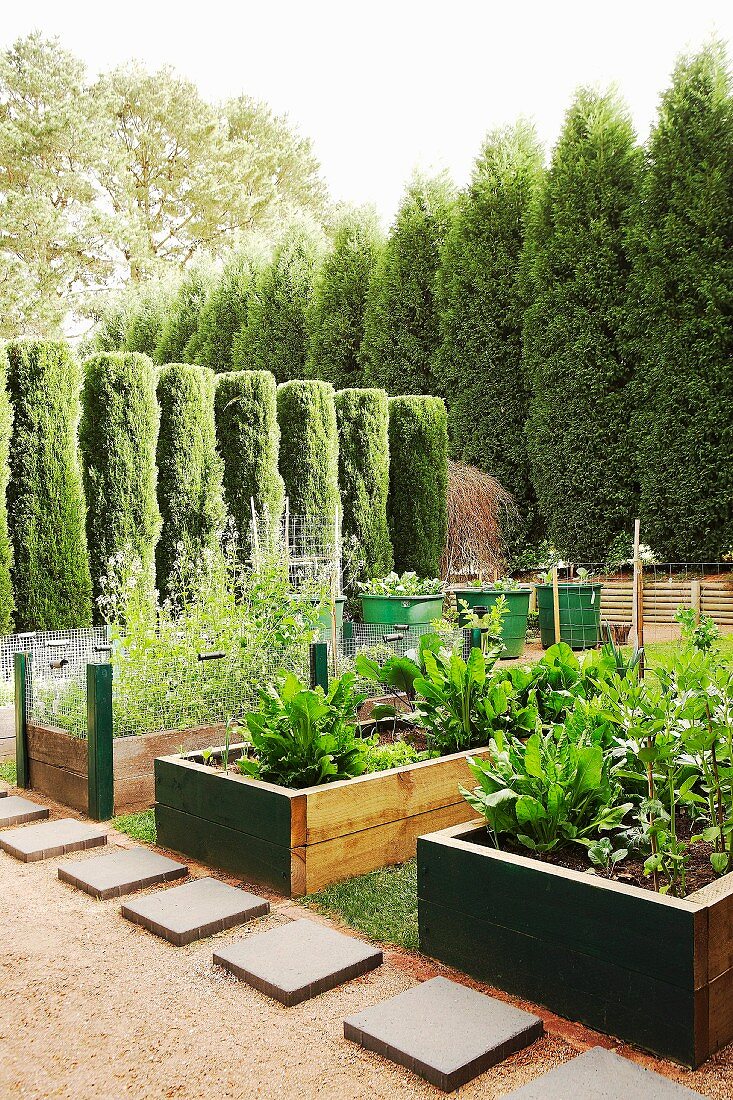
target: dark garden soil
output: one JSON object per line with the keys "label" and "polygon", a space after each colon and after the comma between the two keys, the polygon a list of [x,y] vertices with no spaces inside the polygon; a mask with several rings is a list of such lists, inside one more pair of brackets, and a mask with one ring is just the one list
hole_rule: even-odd
{"label": "dark garden soil", "polygon": [[[503,850],[551,865],[589,874],[606,879],[652,891],[654,887],[653,878],[644,874],[644,859],[629,857],[617,864],[613,873],[591,865],[585,849],[578,845],[572,845],[557,852],[551,852],[541,858],[519,845],[513,845],[505,841],[502,846]],[[712,843],[698,842],[689,847],[689,861],[686,877],[686,896],[708,885],[719,877],[715,874],[710,863],[710,854],[715,850]],[[678,825],[678,838],[686,841],[700,828],[693,829],[688,819],[682,819]],[[492,847],[488,834],[480,833],[472,841]],[[665,879],[660,875],[660,885],[664,885]]]}

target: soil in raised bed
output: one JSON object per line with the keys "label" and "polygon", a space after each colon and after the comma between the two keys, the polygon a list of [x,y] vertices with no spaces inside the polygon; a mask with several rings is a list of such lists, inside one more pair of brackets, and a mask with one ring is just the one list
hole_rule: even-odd
{"label": "soil in raised bed", "polygon": [[[593,875],[597,877],[654,891],[653,877],[644,875],[644,859],[629,857],[617,864],[612,873],[591,864],[584,846],[572,844],[559,851],[550,852],[540,857],[520,845],[511,844],[505,838],[502,842],[502,850],[547,864]],[[686,878],[686,896],[708,885],[718,878],[710,863],[710,855],[714,850],[714,844],[700,841],[689,847],[689,862]],[[678,822],[678,839],[689,840],[690,836],[702,830],[698,825],[693,828],[688,818],[682,817]],[[493,847],[489,834],[482,830],[470,838],[472,842]],[[664,884],[664,877],[660,875],[660,883]]]}

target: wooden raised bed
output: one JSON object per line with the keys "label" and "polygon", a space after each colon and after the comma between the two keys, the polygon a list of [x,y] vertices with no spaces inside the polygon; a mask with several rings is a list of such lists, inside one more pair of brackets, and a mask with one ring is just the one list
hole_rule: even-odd
{"label": "wooden raised bed", "polygon": [[[113,739],[114,814],[127,813],[149,808],[155,801],[153,762],[156,756],[168,754],[183,745],[185,750],[198,749],[216,743],[221,739],[223,726],[201,726],[187,731],[167,731]],[[29,776],[29,786],[49,797],[82,813],[88,813],[88,740],[72,736],[64,730],[51,726],[28,723],[26,729]]]}
{"label": "wooden raised bed", "polygon": [[476,842],[486,831],[477,821],[420,838],[418,845],[418,877],[420,948],[427,954],[506,991],[544,1005],[558,1013],[686,1065],[697,1066],[733,1039],[733,873],[681,900],[500,851]]}
{"label": "wooden raised bed", "polygon": [[459,793],[458,786],[472,782],[466,756],[485,756],[489,750],[478,749],[346,780],[295,790],[204,767],[199,754],[155,759],[156,817],[158,844],[293,896],[302,896],[342,879],[403,861],[415,854],[418,835],[465,821],[474,813]]}

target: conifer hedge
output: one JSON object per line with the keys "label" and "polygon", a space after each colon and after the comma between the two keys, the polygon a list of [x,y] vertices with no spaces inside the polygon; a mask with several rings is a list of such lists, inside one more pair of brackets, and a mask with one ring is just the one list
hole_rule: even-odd
{"label": "conifer hedge", "polygon": [[642,162],[628,110],[616,94],[581,89],[569,110],[527,236],[523,273],[527,305],[524,323],[524,364],[532,389],[527,428],[527,442],[539,508],[550,538],[559,551],[589,562],[602,562],[617,535],[631,530],[638,505],[630,425],[633,409],[632,370],[622,350],[629,271],[627,240]]}
{"label": "conifer hedge", "polygon": [[157,393],[160,410],[160,427],[156,454],[158,471],[158,502],[162,520],[161,534],[156,549],[156,567],[158,588],[164,597],[176,592],[176,562],[182,554],[187,561],[195,563],[202,553],[216,548],[224,519],[221,460],[217,454],[214,421],[214,393],[215,375],[207,368],[186,364],[171,364],[159,371]]}
{"label": "conifer hedge", "polygon": [[389,487],[389,444],[388,431],[389,417],[387,395],[383,390],[350,388],[337,392],[335,396],[339,446],[339,485],[343,515],[342,534],[348,552],[349,540],[353,540],[358,558],[349,581],[383,576],[391,571],[393,558],[387,515],[387,503]]}
{"label": "conifer hedge", "polygon": [[446,408],[442,399],[431,396],[392,397],[389,402],[390,481],[388,503],[388,514],[394,557],[394,567],[397,572],[411,570],[422,576],[438,576],[447,533],[448,441]]}
{"label": "conifer hedge", "polygon": [[215,402],[215,417],[217,444],[223,467],[223,484],[226,507],[234,522],[240,543],[248,552],[250,543],[251,500],[259,518],[264,512],[271,523],[275,523],[282,513],[284,494],[283,482],[278,469],[280,434],[277,418],[277,396],[274,375],[263,371],[239,371],[220,374],[216,379]]}
{"label": "conifer hedge", "polygon": [[695,56],[681,58],[661,105],[658,121],[651,134],[637,230],[633,240],[633,274],[630,306],[631,352],[637,363],[636,440],[641,490],[642,537],[665,561],[716,561],[733,546],[733,436],[731,412],[733,405],[733,324],[733,108],[730,70],[723,46],[714,42]]}
{"label": "conifer hedge", "polygon": [[199,264],[186,270],[175,295],[168,305],[165,317],[161,325],[154,356],[155,362],[159,364],[190,362],[196,362],[198,350],[198,328],[202,310],[208,294],[212,286],[212,275],[208,266]]}
{"label": "conifer hedge", "polygon": [[8,634],[12,628],[14,604],[11,572],[12,566],[12,556],[7,509],[7,492],[9,476],[9,453],[13,416],[7,384],[8,361],[5,350],[0,347],[0,634]]}
{"label": "conifer hedge", "polygon": [[454,192],[447,177],[439,176],[433,179],[415,178],[410,184],[372,278],[366,308],[362,353],[367,383],[384,388],[391,394],[440,393],[433,371],[433,358],[439,343],[439,326],[437,305],[435,299],[435,280],[443,244],[449,229],[454,209]]}
{"label": "conifer hedge", "polygon": [[234,257],[226,266],[221,276],[213,284],[202,306],[195,336],[187,345],[187,359],[212,368],[216,372],[231,371],[233,346],[236,336],[246,327],[249,307],[256,276],[256,265],[250,253],[243,253]]}
{"label": "conifer hedge", "polygon": [[79,439],[87,507],[86,532],[94,600],[102,591],[101,581],[108,574],[110,557],[121,553],[140,561],[151,594],[154,587],[154,551],[160,528],[160,518],[156,495],[156,449],[159,421],[156,393],[156,371],[149,357],[136,353],[108,353],[93,357],[85,362]]}
{"label": "conifer hedge", "polygon": [[279,464],[291,515],[320,519],[325,526],[334,522],[340,502],[338,479],[338,439],[334,390],[330,384],[319,380],[293,380],[279,386],[277,392],[277,413],[281,436]]}
{"label": "conifer hedge", "polygon": [[16,608],[15,627],[19,630],[69,629],[90,625],[92,613],[91,585],[84,526],[84,496],[75,438],[80,414],[79,394],[82,375],[78,364],[63,342],[18,341],[7,345],[8,387],[13,407],[13,425],[10,447],[10,475],[7,498],[13,556],[12,574]]}
{"label": "conifer hedge", "polygon": [[534,498],[524,433],[529,395],[521,360],[522,303],[518,295],[517,280],[528,211],[542,179],[542,150],[533,127],[523,122],[488,135],[476,162],[469,187],[459,198],[456,215],[447,238],[437,278],[436,293],[440,317],[441,343],[436,359],[436,370],[448,399],[451,450],[456,457],[493,475],[513,495],[523,521],[513,536],[518,540],[537,535]]}

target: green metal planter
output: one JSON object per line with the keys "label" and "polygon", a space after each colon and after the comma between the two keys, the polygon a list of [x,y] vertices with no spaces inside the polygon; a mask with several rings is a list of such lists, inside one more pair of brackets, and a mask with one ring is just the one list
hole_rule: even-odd
{"label": "green metal planter", "polygon": [[[558,588],[560,623],[560,639],[575,649],[594,648],[600,641],[600,612],[602,583],[560,583]],[[548,584],[536,586],[541,642],[544,649],[555,643],[553,585]]]}
{"label": "green metal planter", "polygon": [[[318,617],[318,625],[321,632],[330,635],[332,624],[330,601],[326,601],[322,606],[321,610]],[[346,601],[346,596],[339,596],[335,598],[336,622],[336,626],[337,632],[340,632],[343,626],[344,609]]]}
{"label": "green metal planter", "polygon": [[530,595],[532,589],[525,587],[503,591],[493,588],[456,588],[455,593],[459,615],[459,624],[463,629],[467,624],[467,613],[460,605],[465,602],[470,609],[482,606],[491,609],[500,596],[504,596],[509,611],[503,620],[501,636],[504,646],[501,658],[515,658],[521,656],[525,646]]}
{"label": "green metal planter", "polygon": [[411,626],[428,624],[441,617],[444,598],[442,594],[407,597],[378,595],[362,595],[362,619],[365,624],[392,625],[407,625]]}

